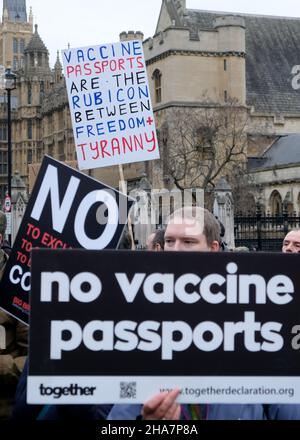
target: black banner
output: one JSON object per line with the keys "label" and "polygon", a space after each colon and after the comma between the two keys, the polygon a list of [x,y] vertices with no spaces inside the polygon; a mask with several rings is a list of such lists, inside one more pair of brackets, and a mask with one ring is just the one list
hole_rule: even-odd
{"label": "black banner", "polygon": [[133,200],[129,200],[126,196],[96,180],[81,173],[45,155],[28,204],[0,285],[0,307],[23,322],[28,324],[30,284],[31,250],[36,247],[41,248],[59,249],[82,248],[92,249],[115,248],[118,244]]}
{"label": "black banner", "polygon": [[[285,400],[292,403],[300,399],[300,281],[298,275],[299,256],[282,254],[190,253],[167,252],[163,253],[116,251],[97,252],[80,250],[60,251],[33,250],[32,312],[31,319],[30,374],[43,399],[35,402],[49,402],[48,397],[63,402],[76,396],[77,400],[94,402],[141,401],[152,393],[177,386],[182,387],[182,401],[256,402]],[[55,376],[65,377],[60,384],[67,388],[61,392],[45,384]],[[209,399],[204,388],[208,383],[217,389]],[[256,392],[247,389],[250,384],[254,387],[266,387]],[[81,391],[83,384],[87,385],[86,391]],[[103,380],[98,387],[97,378]]]}

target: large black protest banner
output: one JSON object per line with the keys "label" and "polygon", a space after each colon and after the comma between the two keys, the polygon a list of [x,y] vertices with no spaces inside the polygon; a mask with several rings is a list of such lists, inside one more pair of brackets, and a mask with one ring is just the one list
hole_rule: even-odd
{"label": "large black protest banner", "polygon": [[283,254],[146,252],[69,250],[65,251],[33,250],[33,262],[30,329],[31,333],[28,397],[30,403],[89,403],[142,402],[157,392],[175,387],[181,388],[180,402],[256,403],[263,402],[300,403],[300,280],[298,274],[299,256]]}
{"label": "large black protest banner", "polygon": [[31,251],[34,247],[55,249],[82,248],[93,249],[116,248],[127,220],[129,210],[133,202],[124,195],[100,182],[77,171],[45,155],[28,204],[0,285],[0,307],[23,322],[28,324],[30,284]]}

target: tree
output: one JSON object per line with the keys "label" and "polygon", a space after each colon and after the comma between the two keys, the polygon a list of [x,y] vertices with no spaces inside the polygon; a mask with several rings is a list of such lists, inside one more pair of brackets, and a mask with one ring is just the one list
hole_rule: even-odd
{"label": "tree", "polygon": [[232,168],[230,174],[226,174],[226,179],[231,187],[234,204],[234,210],[235,214],[249,214],[254,215],[256,212],[256,204],[254,194],[258,195],[257,194],[258,190],[253,175],[249,174],[245,162]]}
{"label": "tree", "polygon": [[219,107],[208,104],[203,108],[199,109],[181,108],[174,109],[168,116],[168,151],[167,172],[178,189],[198,187],[209,193],[213,190],[215,183],[221,176],[230,174],[232,169],[246,162],[248,110],[244,107],[239,106],[236,101],[231,101]]}

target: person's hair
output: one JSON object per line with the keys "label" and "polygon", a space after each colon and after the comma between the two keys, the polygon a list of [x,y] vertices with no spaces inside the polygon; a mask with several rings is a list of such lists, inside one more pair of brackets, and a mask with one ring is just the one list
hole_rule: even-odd
{"label": "person's hair", "polygon": [[220,229],[220,236],[222,239],[225,235],[225,228],[223,224],[218,218],[217,216],[216,218],[219,223]]}
{"label": "person's hair", "polygon": [[290,230],[286,233],[284,239],[289,233],[294,232],[300,232],[300,228],[295,228]]}
{"label": "person's hair", "polygon": [[127,228],[124,228],[124,230],[119,243],[118,248],[119,249],[132,249],[132,241],[131,236],[129,233]]}
{"label": "person's hair", "polygon": [[153,247],[157,244],[159,244],[163,250],[164,248],[164,241],[165,229],[157,229],[155,232],[155,234],[152,241]]}
{"label": "person's hair", "polygon": [[248,252],[250,251],[248,247],[244,246],[241,246],[233,248],[233,251],[236,252]]}
{"label": "person's hair", "polygon": [[206,237],[207,244],[210,246],[214,241],[221,242],[220,233],[220,225],[218,220],[214,216],[214,215],[204,208],[196,206],[185,206],[187,207],[180,208],[176,210],[170,215],[168,219],[168,223],[177,223],[177,219],[191,220],[196,221],[201,225],[202,229],[201,233]]}

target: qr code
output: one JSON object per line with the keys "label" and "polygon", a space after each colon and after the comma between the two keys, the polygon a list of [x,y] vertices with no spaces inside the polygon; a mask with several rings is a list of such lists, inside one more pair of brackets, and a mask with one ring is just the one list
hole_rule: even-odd
{"label": "qr code", "polygon": [[132,398],[132,399],[136,398],[136,382],[120,382],[120,398]]}

